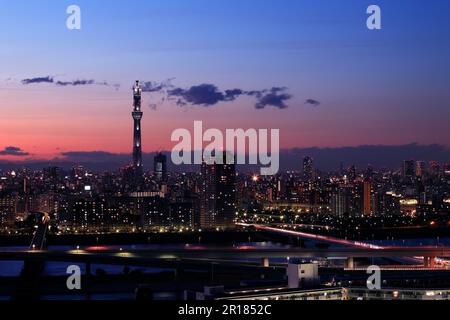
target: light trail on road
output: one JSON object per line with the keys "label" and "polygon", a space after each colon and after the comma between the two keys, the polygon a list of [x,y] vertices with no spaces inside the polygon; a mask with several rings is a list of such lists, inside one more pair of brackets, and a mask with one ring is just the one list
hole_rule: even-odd
{"label": "light trail on road", "polygon": [[239,223],[236,225],[247,227],[253,227],[259,230],[263,230],[270,231],[292,235],[309,239],[314,240],[323,241],[336,244],[344,245],[352,247],[361,248],[367,248],[377,250],[386,248],[379,246],[370,244],[362,242],[346,240],[328,236],[317,235],[303,232],[272,227],[261,225],[251,224]]}
{"label": "light trail on road", "polygon": [[[262,230],[280,233],[304,238],[313,240],[322,241],[329,243],[336,244],[358,248],[366,248],[376,250],[381,250],[399,248],[414,248],[412,247],[390,246],[380,246],[358,241],[353,241],[336,238],[334,237],[318,235],[292,230],[277,228],[272,227],[263,225],[242,223],[238,223],[235,225],[246,227],[253,227],[258,230]],[[450,267],[450,260],[443,259],[439,258],[435,258],[435,262],[446,267],[446,268]],[[424,262],[424,257],[412,257],[411,259],[416,262]],[[423,246],[420,248],[426,248],[429,246]]]}

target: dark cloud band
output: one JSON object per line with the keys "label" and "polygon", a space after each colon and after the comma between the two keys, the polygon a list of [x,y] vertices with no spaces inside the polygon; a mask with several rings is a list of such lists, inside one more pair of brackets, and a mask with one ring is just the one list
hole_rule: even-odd
{"label": "dark cloud band", "polygon": [[24,79],[20,82],[24,85],[39,84],[43,83],[52,84],[62,87],[73,86],[85,86],[94,85],[107,86],[111,86],[117,89],[121,86],[117,84],[112,85],[105,81],[99,82],[92,79],[79,79],[71,81],[66,81],[60,80],[56,81],[53,76],[46,76],[44,77],[36,77],[32,78]]}
{"label": "dark cloud band", "polygon": [[7,146],[9,147],[6,147],[2,150],[0,150],[0,156],[16,156],[21,157],[30,155],[29,153],[22,150],[21,148],[12,146]]}
{"label": "dark cloud band", "polygon": [[[238,88],[222,91],[218,89],[218,87],[212,84],[200,84],[186,89],[177,87],[167,91],[168,99],[176,99],[177,105],[182,107],[188,105],[201,106],[208,107],[213,106],[221,102],[231,102],[242,96],[250,96],[256,98],[257,101],[255,105],[255,109],[263,109],[270,106],[281,109],[288,108],[287,101],[293,97],[287,93],[288,88],[283,87],[274,87],[270,89],[247,91]],[[154,91],[159,91],[155,89]]]}
{"label": "dark cloud band", "polygon": [[96,84],[94,80],[76,80],[74,81],[58,81],[57,80],[56,85],[61,86],[80,86],[91,85]]}
{"label": "dark cloud band", "polygon": [[45,77],[37,77],[25,79],[24,79],[20,82],[24,85],[36,84],[41,83],[54,83],[54,81],[53,77],[47,76]]}
{"label": "dark cloud band", "polygon": [[[280,150],[280,167],[283,170],[299,170],[299,160],[305,156],[312,156],[315,160],[316,166],[322,170],[338,170],[343,162],[346,166],[351,164],[355,165],[359,168],[366,168],[368,162],[375,168],[399,168],[405,159],[420,159],[424,161],[432,161],[446,162],[450,157],[450,148],[442,145],[420,145],[414,143],[410,144],[393,146],[373,145],[347,147],[325,148],[299,148]],[[25,166],[32,168],[39,169],[52,163],[52,164],[69,168],[76,164],[82,164],[94,170],[115,170],[120,167],[129,163],[131,155],[127,153],[123,154],[104,152],[101,151],[91,152],[76,151],[78,152],[66,152],[59,154],[58,158],[51,160],[44,160],[22,159],[16,162],[8,160],[0,160],[0,169],[16,169]],[[150,168],[155,153],[143,153],[144,163],[148,163]],[[8,155],[11,153],[24,152],[19,149],[14,150],[9,147],[0,152],[1,155],[9,148]],[[185,170],[185,168],[173,165],[169,170]],[[239,170],[243,170],[246,168],[240,167]],[[170,160],[170,151],[168,153],[169,158]]]}

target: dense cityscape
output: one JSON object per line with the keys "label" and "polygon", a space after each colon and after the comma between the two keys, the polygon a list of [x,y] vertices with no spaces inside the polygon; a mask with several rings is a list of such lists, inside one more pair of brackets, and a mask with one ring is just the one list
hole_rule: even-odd
{"label": "dense cityscape", "polygon": [[[153,170],[144,172],[141,186],[136,189],[132,166],[122,168],[116,172],[92,172],[80,166],[67,170],[57,167],[49,167],[39,171],[24,169],[0,173],[0,217],[2,233],[27,233],[34,224],[34,213],[47,212],[55,223],[55,229],[51,232],[62,233],[141,232],[145,231],[172,232],[233,228],[235,221],[262,223],[283,222],[289,223],[324,222],[328,219],[337,221],[347,219],[382,221],[380,225],[402,226],[414,223],[450,223],[450,164],[428,163],[406,159],[399,170],[375,170],[369,166],[363,170],[342,165],[340,172],[322,172],[314,167],[314,160],[308,156],[298,162],[302,169],[297,172],[288,172],[268,177],[236,172],[235,165],[204,164],[199,172],[167,172],[167,156],[159,153],[154,160]],[[352,228],[347,224],[342,228]]]}

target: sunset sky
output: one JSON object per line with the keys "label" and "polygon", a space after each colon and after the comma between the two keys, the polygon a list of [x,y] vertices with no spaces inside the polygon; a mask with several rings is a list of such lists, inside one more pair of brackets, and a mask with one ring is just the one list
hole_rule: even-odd
{"label": "sunset sky", "polygon": [[[283,0],[204,0],[102,1],[82,0],[60,1],[8,1],[2,0],[0,15],[0,159],[50,159],[70,151],[105,151],[115,153],[130,153],[132,146],[132,85],[136,79],[153,84],[143,97],[143,147],[146,152],[172,149],[170,134],[177,128],[192,128],[194,120],[202,120],[205,127],[224,128],[280,128],[281,147],[334,147],[368,145],[439,144],[450,147],[450,1],[404,0],[387,1]],[[366,26],[366,7],[376,3],[382,8],[382,31],[369,31]],[[82,11],[82,30],[66,29],[66,7],[76,3]],[[241,93],[229,99],[225,92],[239,88]]]}

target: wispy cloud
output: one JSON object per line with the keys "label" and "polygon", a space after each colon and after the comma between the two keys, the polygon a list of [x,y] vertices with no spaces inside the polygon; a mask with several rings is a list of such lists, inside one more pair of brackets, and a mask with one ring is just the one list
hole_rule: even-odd
{"label": "wispy cloud", "polygon": [[58,81],[57,80],[56,85],[61,86],[80,86],[91,85],[96,84],[94,80],[75,80],[73,81]]}
{"label": "wispy cloud", "polygon": [[43,83],[54,83],[54,81],[53,77],[49,76],[46,76],[42,77],[37,77],[25,79],[24,79],[20,82],[24,85],[36,84]]}
{"label": "wispy cloud", "polygon": [[164,81],[160,82],[154,81],[144,81],[141,85],[142,92],[148,92],[152,93],[153,92],[165,92],[166,90],[174,88],[172,81],[176,78],[169,78]]}
{"label": "wispy cloud", "polygon": [[314,99],[308,99],[305,101],[305,105],[307,105],[311,106],[316,107],[321,105],[321,102]]}
{"label": "wispy cloud", "polygon": [[38,77],[29,78],[21,80],[22,85],[43,84],[52,84],[60,87],[75,86],[86,86],[95,85],[113,87],[117,89],[121,86],[118,84],[111,84],[105,81],[96,81],[92,79],[87,79],[65,80],[57,80],[52,76],[44,76]]}

